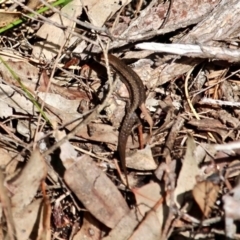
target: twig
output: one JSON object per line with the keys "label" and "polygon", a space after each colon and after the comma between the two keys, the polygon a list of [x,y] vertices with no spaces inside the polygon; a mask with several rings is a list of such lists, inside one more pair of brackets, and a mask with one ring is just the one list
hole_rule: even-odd
{"label": "twig", "polygon": [[231,62],[239,62],[240,60],[240,51],[237,49],[233,49],[221,47],[216,47],[204,45],[182,44],[167,44],[151,42],[147,42],[145,43],[140,43],[136,45],[137,50],[138,49],[149,50],[156,52],[163,52],[171,54],[176,54],[182,56],[186,56],[194,58],[199,57],[197,58],[212,59],[225,60]]}
{"label": "twig", "polygon": [[205,97],[200,101],[200,104],[205,104],[218,105],[222,105],[236,107],[240,107],[240,102],[234,102],[219,100]]}

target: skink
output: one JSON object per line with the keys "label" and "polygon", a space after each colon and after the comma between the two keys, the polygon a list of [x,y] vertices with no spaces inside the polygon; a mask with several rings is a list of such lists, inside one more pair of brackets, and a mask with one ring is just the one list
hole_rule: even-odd
{"label": "skink", "polygon": [[[118,139],[118,151],[121,163],[126,179],[127,186],[129,187],[128,179],[127,177],[126,162],[125,157],[126,159],[126,152],[125,154],[126,149],[127,139],[131,133],[133,126],[137,123],[138,117],[136,111],[139,107],[149,122],[150,127],[152,127],[152,120],[150,116],[147,112],[145,105],[146,95],[143,83],[139,76],[129,67],[116,57],[108,53],[108,58],[109,64],[115,71],[119,75],[121,80],[126,86],[128,90],[130,99],[128,106],[126,108],[126,113],[121,126]],[[101,58],[103,59],[103,55]]]}

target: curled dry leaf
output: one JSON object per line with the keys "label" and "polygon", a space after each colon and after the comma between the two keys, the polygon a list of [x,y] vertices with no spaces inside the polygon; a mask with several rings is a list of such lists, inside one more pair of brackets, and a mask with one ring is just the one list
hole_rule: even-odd
{"label": "curled dry leaf", "polygon": [[64,175],[64,179],[68,186],[83,204],[90,213],[101,222],[110,228],[112,228],[130,211],[125,201],[115,185],[113,183],[96,165],[89,156],[83,155],[82,157],[78,158],[76,162],[69,167],[66,171]]}
{"label": "curled dry leaf", "polygon": [[205,217],[208,217],[211,212],[212,208],[214,205],[217,199],[220,186],[210,181],[202,181],[204,182],[197,183],[194,187],[192,191],[193,196],[195,200],[200,208]]}

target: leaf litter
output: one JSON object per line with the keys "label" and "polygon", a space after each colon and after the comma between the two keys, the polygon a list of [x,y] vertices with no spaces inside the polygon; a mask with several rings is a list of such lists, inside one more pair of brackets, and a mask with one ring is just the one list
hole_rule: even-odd
{"label": "leaf litter", "polygon": [[[61,8],[51,8],[52,12],[26,21],[27,29],[4,32],[1,36],[0,128],[1,140],[0,203],[1,228],[0,239],[150,239],[221,239],[225,238],[240,239],[238,224],[239,218],[239,148],[239,58],[238,33],[240,1],[190,1],[186,4],[180,0],[158,1],[122,1],[122,6],[111,0],[101,1],[71,1]],[[149,127],[145,119],[140,119],[144,130],[138,134],[134,127],[126,148],[127,156],[126,160],[130,189],[126,188],[117,152],[118,133],[128,103],[118,96],[130,97],[127,89],[120,81],[117,73],[110,71],[110,77],[106,68],[96,61],[98,53],[108,49],[132,67],[144,82],[147,97],[146,104],[154,122],[152,136],[149,140]],[[23,5],[15,1],[6,3],[9,9],[6,14],[16,9],[12,22],[23,11],[36,8],[39,3],[33,1]],[[5,26],[9,21],[1,17],[0,25]],[[111,88],[111,78],[115,82]]]}

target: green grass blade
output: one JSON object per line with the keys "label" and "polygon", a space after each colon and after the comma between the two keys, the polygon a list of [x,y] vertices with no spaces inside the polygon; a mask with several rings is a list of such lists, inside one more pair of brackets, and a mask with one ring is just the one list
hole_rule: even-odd
{"label": "green grass blade", "polygon": [[[13,22],[2,28],[0,28],[0,34],[20,24],[28,19],[29,18],[25,18],[23,17],[19,19],[18,19]],[[54,7],[60,5],[65,5],[72,1],[73,0],[59,0],[55,2],[50,5]],[[51,8],[45,6],[38,10],[36,12],[40,14],[45,12]],[[30,17],[34,17],[36,15],[32,13],[27,15]]]}

